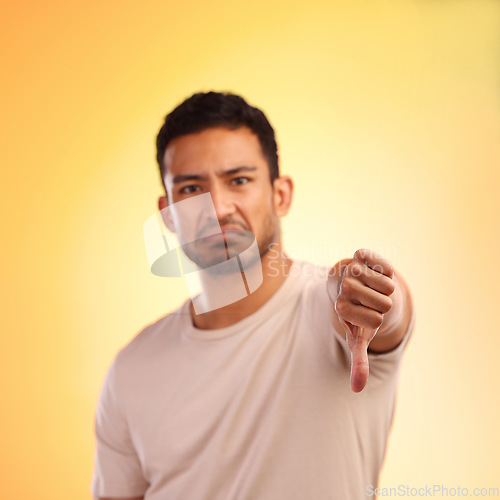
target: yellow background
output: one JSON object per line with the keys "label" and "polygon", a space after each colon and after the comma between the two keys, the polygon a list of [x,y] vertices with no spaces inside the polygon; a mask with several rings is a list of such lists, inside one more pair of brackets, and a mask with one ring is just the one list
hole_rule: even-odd
{"label": "yellow background", "polygon": [[5,499],[88,499],[94,450],[93,420],[100,384],[115,353],[144,326],[182,303],[187,291],[182,278],[161,279],[148,272],[141,224],[154,213],[161,188],[153,144],[164,114],[194,91],[216,89],[238,92],[267,113],[278,134],[283,172],[294,176],[296,188],[293,210],[283,223],[284,239],[292,255],[331,264],[364,246],[388,255],[411,286],[417,311],[416,329],[402,368],[396,414],[380,486],[441,484],[447,487],[500,487],[499,316],[500,197],[499,192],[500,142],[499,94],[500,64],[500,2],[487,0],[256,1],[251,2],[156,1],[47,1],[3,2],[0,35],[1,64],[2,272],[0,495]]}

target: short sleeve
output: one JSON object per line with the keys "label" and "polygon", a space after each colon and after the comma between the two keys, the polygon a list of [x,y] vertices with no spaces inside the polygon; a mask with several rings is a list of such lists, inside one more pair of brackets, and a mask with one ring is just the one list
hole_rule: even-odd
{"label": "short sleeve", "polygon": [[117,373],[117,356],[107,372],[100,394],[95,416],[95,428],[96,446],[91,491],[94,495],[102,497],[126,497],[143,496],[149,485],[143,476],[139,459],[132,442],[126,418],[120,406],[120,401],[116,383]]}
{"label": "short sleeve", "polygon": [[410,295],[408,299],[411,304],[411,311],[405,333],[400,343],[394,348],[387,352],[379,353],[368,351],[369,359],[388,360],[401,358],[402,355],[413,333],[415,322],[415,309],[414,305],[413,300]]}

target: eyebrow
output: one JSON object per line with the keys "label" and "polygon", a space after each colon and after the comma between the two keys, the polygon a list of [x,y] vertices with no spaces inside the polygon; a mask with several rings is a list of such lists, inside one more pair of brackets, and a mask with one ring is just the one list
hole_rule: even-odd
{"label": "eyebrow", "polygon": [[[252,172],[257,170],[257,167],[253,166],[240,166],[226,170],[220,170],[215,173],[219,177],[225,177],[237,174],[243,172]],[[195,180],[206,180],[208,176],[197,174],[182,174],[176,175],[173,179],[173,184],[176,184],[188,181]]]}

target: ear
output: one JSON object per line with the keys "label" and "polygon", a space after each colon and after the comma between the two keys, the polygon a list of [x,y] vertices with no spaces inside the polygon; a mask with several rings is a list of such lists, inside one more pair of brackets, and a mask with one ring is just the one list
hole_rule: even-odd
{"label": "ear", "polygon": [[289,211],[292,202],[293,192],[293,182],[290,176],[281,176],[273,181],[273,200],[275,212],[279,217],[285,216]]}
{"label": "ear", "polygon": [[161,196],[158,200],[158,207],[164,223],[167,228],[173,233],[175,233],[171,212],[169,209],[163,210],[168,207],[168,198],[165,196]]}

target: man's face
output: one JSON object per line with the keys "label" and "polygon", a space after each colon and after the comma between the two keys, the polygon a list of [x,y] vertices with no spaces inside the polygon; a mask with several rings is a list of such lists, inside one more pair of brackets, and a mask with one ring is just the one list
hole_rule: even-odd
{"label": "man's face", "polygon": [[186,210],[184,215],[179,216],[181,204],[172,209],[175,229],[181,241],[192,242],[182,246],[188,257],[202,267],[212,266],[240,253],[251,245],[255,235],[261,257],[267,252],[270,244],[279,240],[279,221],[274,204],[273,188],[270,181],[268,164],[262,152],[258,138],[247,126],[232,130],[222,127],[217,127],[175,138],[169,144],[164,154],[165,176],[169,205],[183,201],[204,193],[210,193],[215,210],[215,217],[208,215],[210,210]]}

